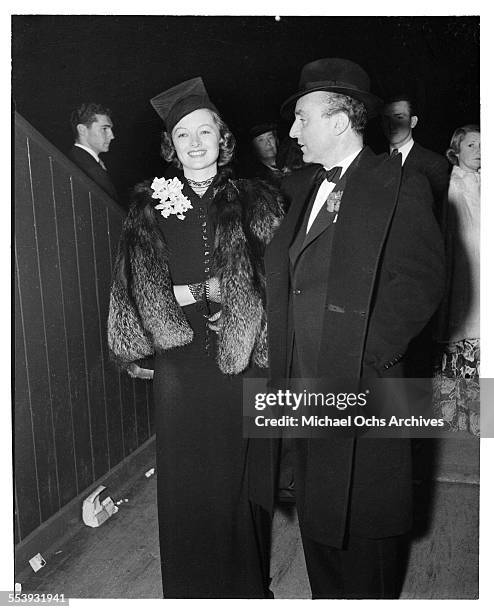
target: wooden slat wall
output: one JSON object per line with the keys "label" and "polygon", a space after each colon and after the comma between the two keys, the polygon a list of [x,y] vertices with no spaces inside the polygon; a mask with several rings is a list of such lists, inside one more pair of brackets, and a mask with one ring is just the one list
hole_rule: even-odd
{"label": "wooden slat wall", "polygon": [[20,116],[15,117],[15,242],[13,251],[14,271],[15,347],[14,458],[15,480],[15,542],[19,542],[153,435],[152,396],[149,384],[119,374],[108,360],[106,342],[106,325],[112,264],[123,219],[123,213],[117,204]]}

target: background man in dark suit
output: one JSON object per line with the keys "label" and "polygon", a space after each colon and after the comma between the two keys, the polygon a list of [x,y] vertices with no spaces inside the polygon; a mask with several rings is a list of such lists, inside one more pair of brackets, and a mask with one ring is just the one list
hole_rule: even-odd
{"label": "background man in dark suit", "polygon": [[[401,362],[411,339],[424,327],[439,303],[443,290],[444,262],[440,232],[433,216],[429,190],[422,175],[411,175],[403,182],[399,157],[377,156],[362,143],[367,117],[377,114],[380,100],[370,93],[369,77],[360,66],[343,59],[319,59],[303,67],[299,91],[284,103],[281,114],[296,115],[289,135],[301,145],[304,161],[312,164],[286,177],[281,185],[290,204],[287,216],[266,251],[268,333],[271,378],[318,378],[401,377]],[[411,528],[411,466],[409,440],[348,437],[329,439],[291,439],[297,511],[313,598],[398,597],[398,554],[401,537]],[[280,467],[271,457],[291,457],[277,442],[252,439],[250,487],[252,501],[272,512]]]}
{"label": "background man in dark suit", "polygon": [[402,94],[389,98],[384,104],[381,114],[383,130],[389,145],[389,154],[395,154],[400,153],[402,157],[402,165],[405,173],[410,171],[422,173],[428,180],[434,198],[434,212],[439,222],[441,218],[443,203],[447,191],[449,179],[449,165],[445,157],[423,147],[413,140],[413,130],[419,121],[411,97]]}
{"label": "background man in dark suit", "polygon": [[[434,214],[440,226],[444,226],[443,220],[444,206],[448,188],[450,167],[446,157],[423,147],[413,140],[413,131],[419,120],[411,97],[402,93],[389,98],[385,101],[381,114],[382,127],[389,144],[389,153],[393,155],[399,153],[401,154],[404,177],[409,173],[421,173],[428,181],[433,197]],[[419,378],[428,378],[432,376],[433,364],[433,339],[434,324],[432,321],[413,342],[409,350],[407,365],[407,374]]]}
{"label": "background man in dark suit", "polygon": [[115,137],[113,133],[113,124],[111,118],[111,111],[99,104],[93,103],[84,103],[73,111],[70,119],[75,141],[68,154],[69,158],[77,165],[93,180],[116,201],[118,201],[118,195],[105,166],[104,162],[100,159],[100,154],[108,151],[111,142]]}

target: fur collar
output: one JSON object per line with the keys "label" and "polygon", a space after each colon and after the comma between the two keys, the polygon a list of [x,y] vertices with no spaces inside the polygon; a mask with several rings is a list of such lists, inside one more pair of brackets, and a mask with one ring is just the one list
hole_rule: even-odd
{"label": "fur collar", "polygon": [[[214,183],[214,196],[211,209],[215,232],[212,271],[220,280],[222,299],[222,323],[218,336],[217,362],[221,371],[227,374],[238,374],[254,363],[262,367],[267,367],[266,320],[264,309],[265,285],[263,258],[264,251],[283,215],[282,200],[277,191],[265,182],[254,180],[233,180],[225,173],[220,173]],[[134,188],[132,207],[124,225],[115,264],[108,323],[108,338],[111,357],[122,367],[127,368],[132,362],[158,352],[187,344],[193,341],[193,332],[174,296],[169,272],[167,246],[159,229],[154,208],[156,201],[151,198],[150,180]]]}

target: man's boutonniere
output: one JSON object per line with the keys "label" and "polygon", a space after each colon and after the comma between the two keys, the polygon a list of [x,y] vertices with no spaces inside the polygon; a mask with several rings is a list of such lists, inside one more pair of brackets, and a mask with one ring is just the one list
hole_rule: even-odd
{"label": "man's boutonniere", "polygon": [[177,177],[171,179],[159,178],[155,177],[151,186],[153,190],[152,198],[160,200],[160,204],[156,205],[155,209],[160,210],[163,217],[167,218],[172,214],[176,215],[178,219],[183,220],[185,211],[193,208],[190,201],[182,192],[183,185]]}
{"label": "man's boutonniere", "polygon": [[339,212],[340,204],[343,192],[344,191],[338,191],[334,192],[330,192],[326,201],[326,205],[328,212],[332,213],[333,212]]}
{"label": "man's boutonniere", "polygon": [[336,213],[336,214],[333,220],[334,224],[337,220],[338,214],[343,191],[339,190],[341,191],[331,192],[328,196],[326,203],[326,208],[329,213]]}

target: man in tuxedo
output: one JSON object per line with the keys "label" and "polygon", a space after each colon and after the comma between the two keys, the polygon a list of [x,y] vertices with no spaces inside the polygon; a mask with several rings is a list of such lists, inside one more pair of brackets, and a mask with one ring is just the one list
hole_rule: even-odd
{"label": "man in tuxedo", "polygon": [[69,158],[78,166],[112,198],[118,202],[118,194],[104,163],[100,158],[100,154],[108,152],[110,144],[115,137],[113,131],[113,124],[111,118],[111,111],[99,104],[93,103],[84,103],[72,111],[70,120],[75,141],[68,154]]}
{"label": "man in tuxedo", "polygon": [[449,179],[449,164],[445,157],[423,147],[413,140],[413,130],[419,121],[411,98],[406,95],[396,95],[385,102],[381,114],[383,131],[388,142],[390,155],[401,154],[402,164],[404,173],[417,172],[421,173],[427,178],[432,192],[434,203],[434,213],[440,223],[441,217],[444,199],[447,191]]}
{"label": "man in tuxedo", "polygon": [[[286,177],[281,186],[289,202],[288,213],[265,253],[270,376],[273,381],[284,377],[349,379],[358,381],[360,377],[401,377],[401,365],[409,343],[433,315],[443,293],[444,262],[440,233],[432,212],[430,192],[421,175],[411,175],[402,182],[400,157],[377,156],[362,143],[367,117],[376,115],[381,101],[370,92],[369,77],[361,67],[349,60],[329,58],[308,63],[302,70],[299,91],[284,103],[281,113],[294,119],[289,135],[298,141],[308,166]],[[302,438],[281,441],[251,440],[250,495],[256,505],[272,513],[277,490],[277,476],[287,469],[279,464],[279,456],[292,461],[298,517],[313,598],[386,598],[399,596],[399,548],[411,525],[411,464],[409,440],[344,436],[332,439]]]}

